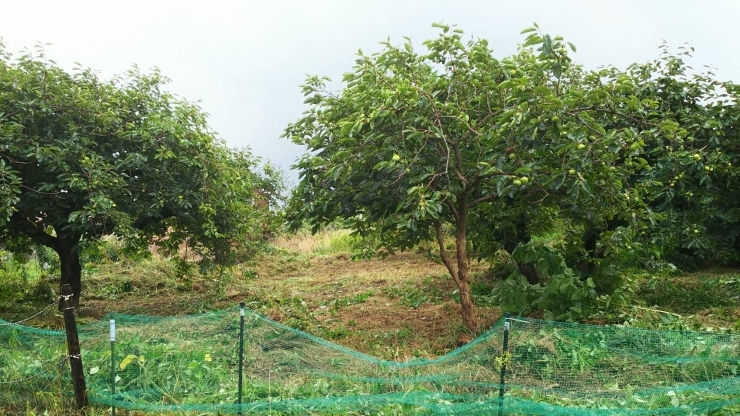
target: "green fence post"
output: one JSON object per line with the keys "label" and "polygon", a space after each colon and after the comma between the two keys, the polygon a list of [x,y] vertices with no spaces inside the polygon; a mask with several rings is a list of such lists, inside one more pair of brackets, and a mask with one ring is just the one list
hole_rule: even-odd
{"label": "green fence post", "polygon": [[239,358],[238,381],[238,414],[241,416],[242,414],[243,383],[243,369],[244,347],[244,337],[245,315],[245,303],[241,301],[240,306],[240,319],[239,342]]}
{"label": "green fence post", "polygon": [[505,388],[505,380],[506,368],[508,361],[506,358],[508,351],[509,334],[510,326],[510,313],[505,313],[504,328],[504,332],[502,354],[503,359],[501,364],[500,375],[499,405],[499,416],[503,416],[503,407]]}
{"label": "green fence post", "polygon": [[112,416],[116,416],[116,408],[114,402],[115,398],[115,384],[116,380],[115,365],[115,341],[116,335],[115,324],[115,320],[111,318],[110,323],[110,333],[111,355],[111,396]]}

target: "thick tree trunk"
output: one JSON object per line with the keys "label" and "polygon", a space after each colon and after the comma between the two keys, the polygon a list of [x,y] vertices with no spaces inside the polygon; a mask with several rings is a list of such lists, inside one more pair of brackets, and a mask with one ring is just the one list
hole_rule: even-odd
{"label": "thick tree trunk", "polygon": [[79,308],[79,301],[81,293],[81,267],[78,248],[79,240],[74,241],[59,239],[56,250],[60,260],[61,272],[61,278],[60,285],[69,284],[72,289],[75,308]]}
{"label": "thick tree trunk", "polygon": [[477,327],[478,323],[477,317],[472,297],[469,280],[461,280],[459,286],[461,305],[461,312],[463,323],[468,329],[474,329]]}

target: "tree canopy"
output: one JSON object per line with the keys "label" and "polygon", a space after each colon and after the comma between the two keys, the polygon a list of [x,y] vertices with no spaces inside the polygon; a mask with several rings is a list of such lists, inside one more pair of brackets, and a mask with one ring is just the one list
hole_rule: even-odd
{"label": "tree canopy", "polygon": [[[529,299],[555,318],[583,312],[598,296],[615,290],[619,283],[608,259],[616,254],[644,249],[640,235],[656,235],[651,225],[668,215],[658,200],[671,195],[668,175],[677,171],[703,172],[702,162],[715,160],[715,154],[690,139],[691,133],[668,107],[672,105],[656,77],[673,75],[653,65],[635,65],[624,71],[609,67],[591,72],[572,62],[568,49],[574,53],[575,45],[540,32],[537,26],[523,30],[527,37],[516,55],[497,60],[485,39],[463,40],[462,30],[439,24],[440,36],[423,43],[427,50],[418,52],[409,39],[399,47],[385,41],[382,51],[368,56],[361,51],[352,72],[345,74],[341,91],[328,91],[325,78],[310,77],[303,88],[309,108],[301,118],[287,127],[285,135],[310,150],[297,164],[301,180],[287,209],[294,228],[308,222],[315,229],[338,218],[349,219],[359,232],[377,231],[386,247],[405,249],[425,239],[437,240],[441,258],[460,291],[463,320],[471,329],[476,323],[470,288],[469,261],[473,255],[486,257],[503,248],[510,252],[519,266],[503,296],[530,291],[537,297]],[[555,226],[556,221],[570,237],[561,253],[552,253],[530,244],[531,236]],[[708,90],[719,84],[707,80],[695,100],[696,107],[712,96]],[[444,240],[448,229],[455,237],[455,248],[449,252]],[[709,114],[697,116],[704,122],[710,122]],[[660,61],[672,65],[670,56]],[[687,100],[686,95],[671,100]]]}
{"label": "tree canopy", "polygon": [[21,250],[34,243],[53,248],[60,257],[63,283],[70,283],[78,300],[81,291],[79,254],[84,244],[112,233],[124,238],[129,246],[145,247],[157,236],[159,245],[172,250],[185,240],[207,259],[226,262],[233,247],[253,232],[264,212],[254,208],[251,202],[258,196],[272,200],[275,189],[259,192],[266,185],[282,186],[277,173],[267,177],[258,173],[259,160],[247,150],[230,150],[207,125],[207,116],[199,107],[166,91],[167,80],[157,70],[145,75],[136,68],[109,80],[103,80],[92,70],[79,68],[69,72],[45,58],[42,50],[15,58],[0,46],[0,241],[12,249]]}

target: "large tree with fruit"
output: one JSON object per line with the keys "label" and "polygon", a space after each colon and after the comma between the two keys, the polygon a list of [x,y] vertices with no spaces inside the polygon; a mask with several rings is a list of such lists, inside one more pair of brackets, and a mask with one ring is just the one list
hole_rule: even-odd
{"label": "large tree with fruit", "polygon": [[[410,40],[398,47],[386,42],[382,51],[368,56],[360,50],[354,70],[344,75],[342,89],[335,93],[326,89],[327,78],[310,77],[302,88],[310,108],[301,119],[289,125],[284,135],[310,150],[297,164],[302,179],[287,210],[294,228],[309,222],[314,230],[339,218],[347,219],[360,233],[372,230],[382,236],[382,244],[389,250],[409,248],[423,240],[436,240],[440,257],[459,290],[464,324],[470,328],[477,326],[470,286],[469,264],[473,256],[489,256],[501,248],[510,252],[519,265],[515,276],[528,286],[543,288],[546,275],[551,291],[568,293],[556,318],[565,316],[562,311],[581,312],[583,303],[618,287],[618,276],[606,272],[615,253],[631,253],[642,258],[655,253],[655,225],[665,219],[673,197],[671,174],[688,169],[703,184],[698,169],[708,160],[728,168],[731,161],[692,140],[685,118],[692,117],[708,122],[718,110],[704,103],[714,82],[705,77],[693,91],[695,108],[683,110],[683,118],[669,107],[680,106],[681,99],[655,84],[680,79],[659,64],[675,65],[676,57],[667,56],[653,64],[633,66],[623,71],[611,67],[590,72],[572,62],[568,50],[576,47],[560,38],[541,33],[537,27],[525,29],[526,40],[516,55],[497,60],[485,39],[463,40],[462,30],[437,24],[441,34],[423,43],[426,50],[418,53]],[[531,235],[554,227],[556,220],[570,240],[563,248],[561,269],[554,270],[546,254],[530,248]],[[450,251],[444,241],[448,230],[454,236],[455,246]],[[543,302],[540,309],[558,309]],[[724,83],[735,95],[738,90]]]}

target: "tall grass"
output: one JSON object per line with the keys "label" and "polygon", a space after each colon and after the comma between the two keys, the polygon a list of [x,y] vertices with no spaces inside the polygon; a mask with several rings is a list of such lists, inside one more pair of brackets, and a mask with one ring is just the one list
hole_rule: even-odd
{"label": "tall grass", "polygon": [[321,255],[338,254],[346,254],[351,253],[366,246],[372,245],[373,241],[357,235],[353,235],[351,231],[347,229],[324,228],[313,234],[307,230],[300,230],[292,234],[284,234],[276,238],[273,243],[278,248],[303,254],[317,254]]}

